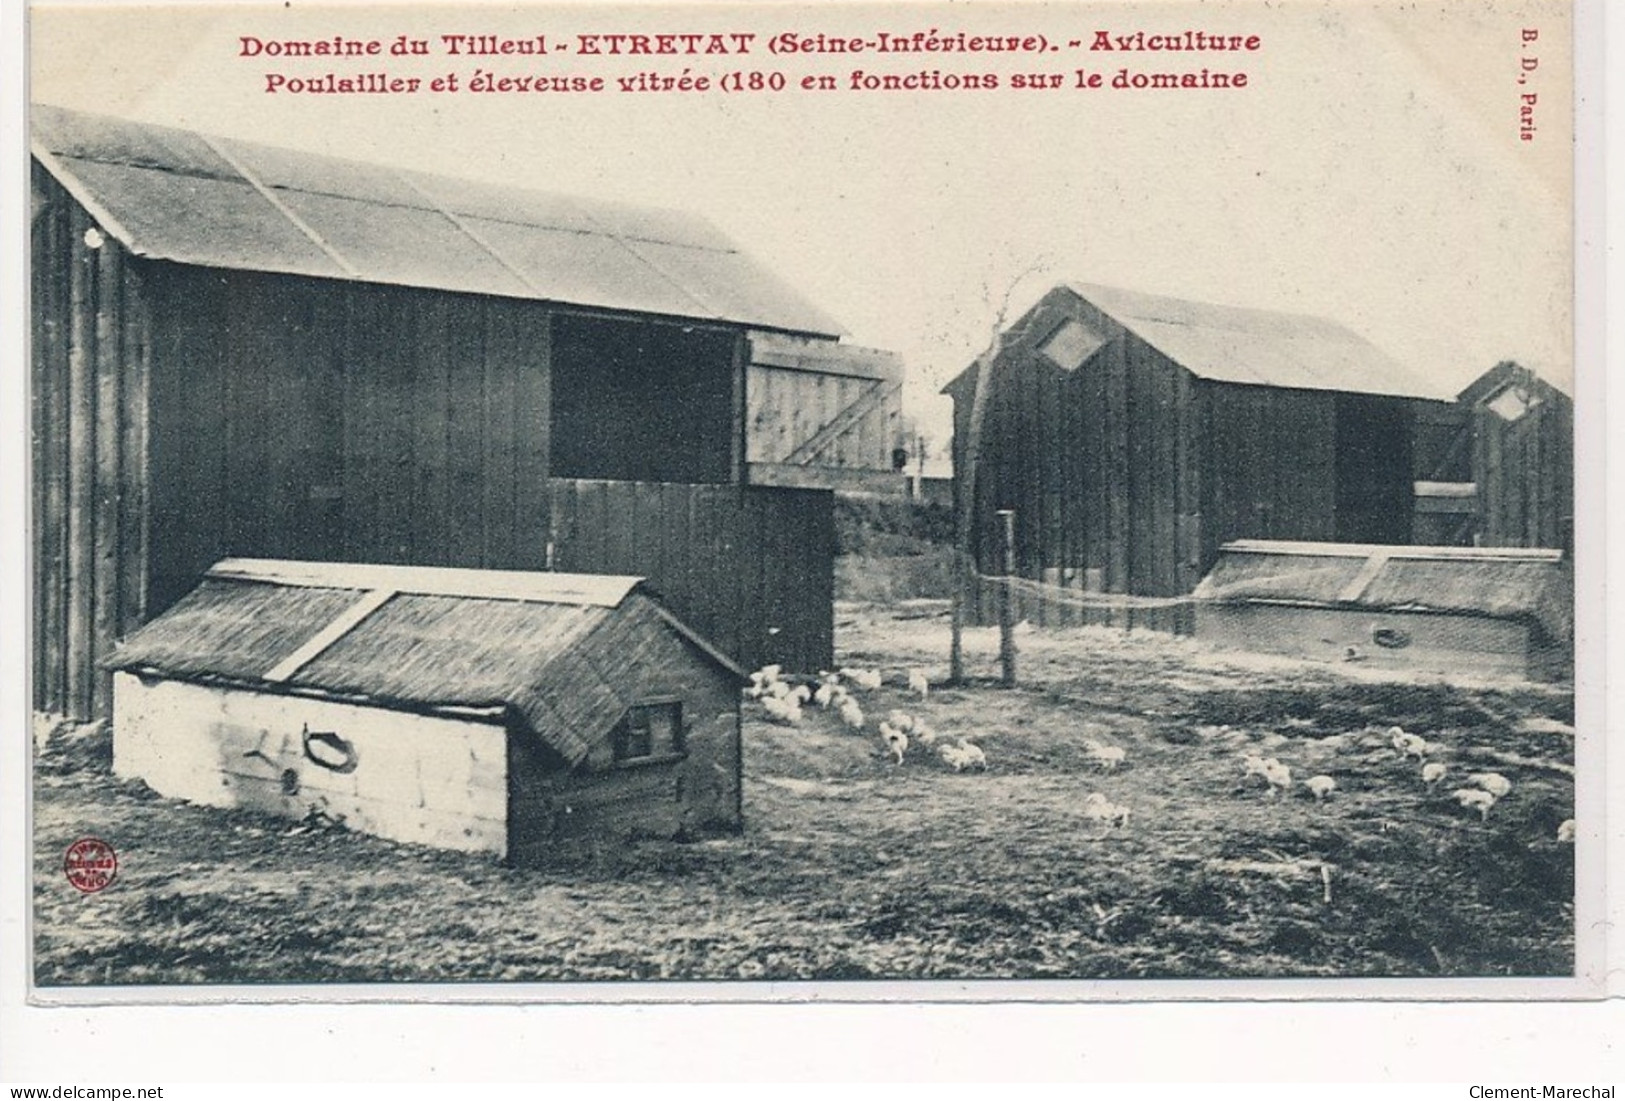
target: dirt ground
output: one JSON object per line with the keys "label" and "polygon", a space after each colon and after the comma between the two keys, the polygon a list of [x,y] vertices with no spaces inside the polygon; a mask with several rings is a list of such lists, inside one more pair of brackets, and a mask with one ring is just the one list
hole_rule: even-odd
{"label": "dirt ground", "polygon": [[[1572,692],[1547,685],[1496,686],[1377,676],[1363,670],[1213,653],[1188,638],[1096,628],[1033,631],[1020,637],[1021,688],[998,687],[994,631],[969,631],[970,684],[946,689],[948,626],[944,605],[924,601],[892,607],[841,605],[837,612],[840,663],[884,670],[888,684],[861,697],[869,722],[861,735],[813,708],[798,726],[778,726],[746,704],[745,831],[690,843],[644,840],[565,867],[535,872],[312,825],[174,803],[109,775],[105,733],[57,731],[44,746],[35,775],[35,967],[39,984],[727,979],[1038,978],[1559,975],[1573,970],[1573,851],[1556,833],[1573,808]],[[944,737],[971,739],[985,751],[987,770],[955,772],[916,741],[900,766],[884,753],[874,723],[895,707],[923,717]],[[115,883],[99,894],[79,895],[61,871],[65,849],[86,834],[112,842],[121,862]],[[1513,786],[1483,820],[1449,795],[1470,772],[1500,772]],[[1423,736],[1449,774],[1433,790],[1387,740],[1392,723]],[[1240,764],[1247,752],[1276,757],[1293,771],[1292,793],[1275,797]],[[1086,797],[1097,792],[1130,811],[1127,824],[1106,828],[1086,816]],[[1088,756],[1088,739],[1124,749],[1122,767],[1103,771]],[[921,668],[939,685],[922,701],[902,687],[906,670]],[[1301,783],[1317,773],[1333,777],[1337,790],[1320,802]]]}

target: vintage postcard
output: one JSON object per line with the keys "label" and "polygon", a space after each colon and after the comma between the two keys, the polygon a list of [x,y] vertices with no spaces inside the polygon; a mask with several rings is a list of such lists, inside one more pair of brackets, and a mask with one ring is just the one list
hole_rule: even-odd
{"label": "vintage postcard", "polygon": [[1576,359],[1573,8],[1563,0],[1232,3],[31,5],[28,22],[32,982],[37,1001],[1356,998],[1601,997],[1604,876],[1599,652],[1582,645],[1602,573],[1587,549],[1602,503],[1573,456],[1599,362]]}

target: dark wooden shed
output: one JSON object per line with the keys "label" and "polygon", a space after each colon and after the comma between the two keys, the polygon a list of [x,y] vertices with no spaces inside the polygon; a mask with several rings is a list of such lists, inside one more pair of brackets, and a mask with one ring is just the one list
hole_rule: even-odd
{"label": "dark wooden shed", "polygon": [[[609,568],[648,577],[738,661],[812,669],[830,663],[834,536],[829,488],[865,465],[890,469],[884,423],[894,401],[895,358],[843,344],[838,326],[698,217],[421,174],[37,105],[32,109],[32,352],[35,707],[83,719],[106,713],[108,683],[96,666],[120,638],[188,592],[212,563],[226,555],[498,569]],[[801,476],[751,479],[755,450],[745,414],[771,348],[805,348],[803,368],[829,363],[844,381],[824,407],[841,430],[822,433],[825,421],[794,425],[818,446],[787,441],[770,456]],[[586,497],[597,509],[554,522],[553,501]],[[837,447],[852,432],[869,443]],[[823,375],[800,370],[814,389]]]}
{"label": "dark wooden shed", "polygon": [[1573,553],[1574,470],[1573,401],[1571,393],[1529,368],[1507,360],[1483,374],[1458,396],[1474,430],[1473,467],[1477,508],[1477,542],[1485,546],[1551,548]]}
{"label": "dark wooden shed", "polygon": [[[979,569],[996,570],[1001,539],[996,510],[1014,510],[1017,574],[1065,589],[1168,597],[1189,593],[1214,562],[1223,543],[1243,538],[1406,544],[1412,540],[1415,484],[1462,462],[1449,456],[1450,405],[1427,379],[1418,377],[1342,326],[1308,316],[1204,304],[1091,285],[1063,284],[1007,329],[989,384],[972,512]],[[962,471],[977,371],[974,365],[944,388],[955,400],[955,475]],[[993,610],[984,585],[973,614],[985,619]],[[1189,627],[1189,615],[1175,615],[1164,625]]]}
{"label": "dark wooden shed", "polygon": [[741,825],[739,690],[745,674],[634,577],[232,559],[216,564],[189,594],[126,640],[107,661],[114,673],[114,770],[169,796],[211,806],[250,808],[297,819],[312,814],[391,839],[492,854],[518,864],[542,863],[557,854],[640,836],[675,837]]}

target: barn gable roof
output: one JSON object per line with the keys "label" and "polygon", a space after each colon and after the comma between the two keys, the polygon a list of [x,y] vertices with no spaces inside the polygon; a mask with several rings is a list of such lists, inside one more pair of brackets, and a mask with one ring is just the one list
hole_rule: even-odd
{"label": "barn gable roof", "polygon": [[1457,401],[1465,405],[1485,404],[1507,389],[1516,386],[1531,390],[1544,397],[1554,393],[1572,401],[1572,386],[1551,377],[1546,373],[1513,361],[1502,361],[1477,378],[1457,395]]}
{"label": "barn gable roof", "polygon": [[408,709],[493,709],[510,713],[573,766],[587,756],[593,735],[602,734],[635,702],[617,671],[631,663],[669,659],[655,650],[674,632],[735,678],[744,672],[660,605],[638,578],[230,559],[217,564],[186,598],[130,636],[108,659],[108,668],[207,682],[359,700]]}
{"label": "barn gable roof", "polygon": [[1448,397],[1436,381],[1403,367],[1362,337],[1336,323],[1309,315],[1200,303],[1085,283],[1068,283],[1071,292],[1103,311],[1175,362],[1200,378],[1232,383],[1437,399]]}
{"label": "barn gable roof", "polygon": [[[1067,282],[1045,297],[1036,310],[1056,301],[1057,293],[1068,293],[1100,311],[1196,377],[1224,383],[1441,400],[1452,397],[1436,380],[1402,365],[1344,326],[1310,315],[1202,303],[1087,283]],[[974,374],[974,366],[943,388],[948,393]],[[1026,317],[1012,328],[1023,328]]]}
{"label": "barn gable roof", "polygon": [[130,252],[138,256],[207,267],[282,273],[548,301],[625,311],[729,322],[800,333],[840,337],[841,327],[698,216],[408,171],[37,104],[31,110],[35,158]]}

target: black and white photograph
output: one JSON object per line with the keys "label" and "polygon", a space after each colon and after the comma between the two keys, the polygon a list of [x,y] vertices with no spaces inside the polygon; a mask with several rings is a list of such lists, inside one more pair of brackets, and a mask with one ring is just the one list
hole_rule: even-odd
{"label": "black and white photograph", "polygon": [[1604,364],[1576,356],[1573,9],[1566,0],[711,5],[33,5],[29,8],[28,625],[33,765],[28,781],[31,996],[42,1001],[313,997],[478,989],[494,999],[1112,998],[1602,996],[1602,727],[1583,696],[1601,669],[1581,630],[1601,585],[1584,533],[1602,502],[1577,491],[1576,427]]}

